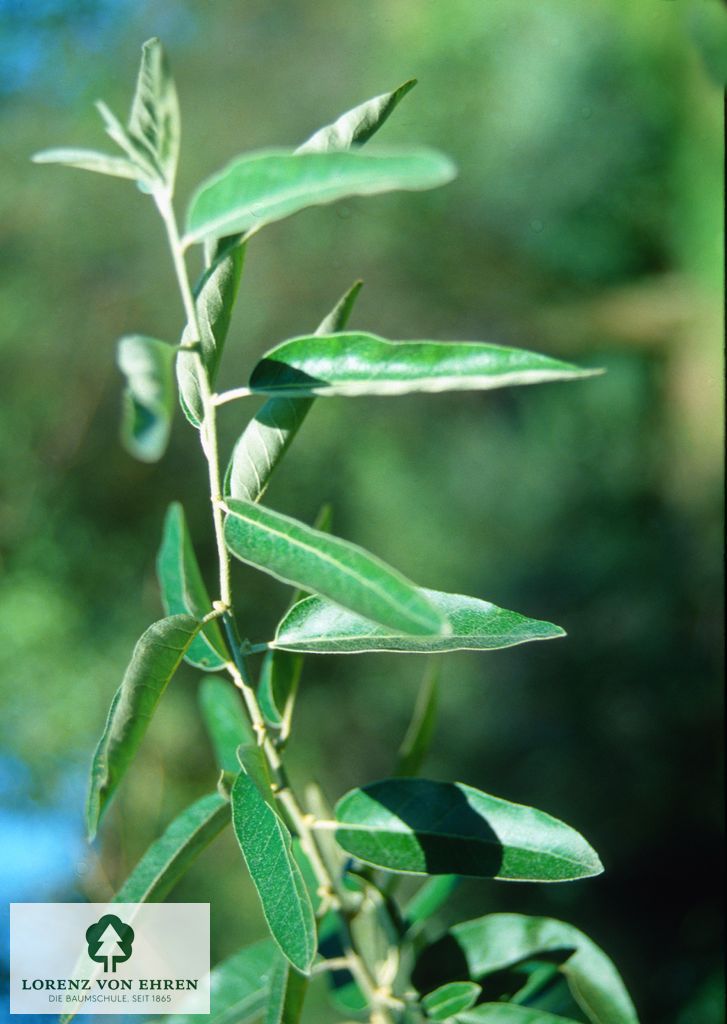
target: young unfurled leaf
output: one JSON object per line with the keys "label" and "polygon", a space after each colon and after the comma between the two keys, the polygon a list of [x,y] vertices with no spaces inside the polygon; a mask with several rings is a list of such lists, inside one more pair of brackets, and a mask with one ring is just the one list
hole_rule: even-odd
{"label": "young unfurled leaf", "polygon": [[407,81],[391,92],[379,95],[342,114],[335,122],[320,129],[297,149],[297,153],[340,151],[363,145],[380,129],[402,99],[416,84],[416,78]]}
{"label": "young unfurled leaf", "polygon": [[299,1024],[309,980],[307,976],[298,972],[287,960],[279,960],[275,965],[272,972],[270,984],[270,991],[265,1018],[265,1024]]}
{"label": "young unfurled leaf", "polygon": [[239,770],[237,751],[240,746],[254,743],[254,734],[243,709],[240,693],[228,679],[213,676],[203,678],[199,691],[199,700],[203,718],[214,748],[217,765],[221,770],[236,774]]}
{"label": "young unfurled leaf", "polygon": [[304,975],[309,972],[316,950],[315,920],[311,903],[302,875],[292,853],[290,833],[271,802],[265,799],[252,778],[241,771],[232,788],[232,817],[234,830],[249,871],[260,898],[264,914],[272,935],[285,957]]}
{"label": "young unfurled leaf", "polygon": [[230,804],[217,794],[210,794],[198,800],[183,811],[167,828],[161,837],[150,846],[114,898],[114,902],[135,903],[162,901],[188,869],[199,854],[230,822]]}
{"label": "young unfurled leaf", "polygon": [[351,916],[349,925],[352,938],[355,946],[372,976],[383,986],[391,986],[397,974],[400,960],[400,942],[401,936],[396,912],[376,886],[363,879],[357,879],[361,892],[361,901],[356,911]]}
{"label": "young unfurled leaf", "polygon": [[114,696],[102,735],[93,758],[90,789],[87,808],[87,820],[89,839],[94,837],[101,817],[118,784],[136,753],[158,701],[198,632],[201,624],[189,615],[176,615],[161,620],[150,626],[138,641],[120,687]]}
{"label": "young unfurled leaf", "polygon": [[508,1003],[484,1003],[456,1015],[453,1021],[457,1024],[576,1024],[571,1019],[540,1010]]}
{"label": "young unfurled leaf", "polygon": [[[224,345],[229,329],[232,312],[239,287],[244,262],[245,246],[236,239],[222,239],[212,254],[210,265],[195,286],[194,295],[200,336],[199,340],[201,358],[209,379],[210,386],[214,385]],[[198,364],[191,352],[181,348],[177,359],[176,370],[182,408],[186,416],[195,427],[200,427],[203,415],[198,376]],[[192,328],[187,324],[181,339],[181,346],[192,340]]]}
{"label": "young unfurled leaf", "polygon": [[542,811],[491,796],[469,786],[418,779],[389,779],[347,793],[336,806],[336,820],[341,824],[335,834],[340,846],[362,861],[394,872],[421,874],[452,874],[520,881],[566,881],[600,874],[603,868],[594,850],[574,829]]}
{"label": "young unfurled leaf", "polygon": [[321,594],[340,605],[392,628],[418,635],[444,635],[448,625],[444,617],[418,589],[394,569],[356,545],[313,529],[301,522],[254,503],[230,498],[227,503],[227,515],[224,528],[226,545],[233,555],[283,581]]}
{"label": "young unfurled leaf", "polygon": [[[268,1002],[270,989],[271,975],[280,958],[277,948],[271,940],[264,940],[241,950],[216,965],[210,973],[210,1014],[205,1019],[205,1024],[250,1024],[254,1021],[258,1021]],[[156,1018],[160,1024],[199,1024],[200,1015],[171,1015],[163,1018]]]}
{"label": "young unfurled leaf", "polygon": [[159,176],[157,167],[150,159],[145,145],[128,131],[121,123],[117,117],[103,101],[97,101],[96,107],[104,123],[105,130],[108,135],[119,147],[137,169],[137,182],[142,191],[152,193],[158,181]]}
{"label": "young unfurled leaf", "polygon": [[180,117],[176,89],[169,70],[167,59],[159,39],[153,38],[143,43],[141,63],[127,127],[129,134],[144,146],[150,160],[169,190],[173,187],[179,152],[180,130]]}
{"label": "young unfurled leaf", "polygon": [[86,149],[65,147],[60,147],[42,151],[33,155],[32,160],[36,163],[54,163],[74,168],[83,169],[102,174],[130,179],[138,178],[138,168],[128,159]]}
{"label": "young unfurled leaf", "polygon": [[445,1021],[454,1015],[470,1008],[476,1001],[481,991],[481,987],[473,982],[464,981],[448,983],[433,991],[421,1000],[421,1004],[426,1013],[428,1019],[435,1021]]}
{"label": "young unfurled leaf", "polygon": [[[162,541],[157,558],[157,572],[165,610],[168,616],[185,612],[200,620],[212,610],[211,602],[200,571],[187,526],[183,509],[180,503],[174,502],[169,507],[165,518]],[[211,671],[223,669],[229,658],[218,622],[214,619],[205,624],[185,656],[185,660],[194,666]]]}
{"label": "young unfurled leaf", "polygon": [[438,702],[438,668],[431,663],[420,686],[412,718],[399,750],[394,774],[398,777],[407,776],[417,776],[430,745],[436,721]]}
{"label": "young unfurled leaf", "polygon": [[414,974],[414,982],[426,990],[440,977],[451,976],[452,971],[478,981],[493,973],[504,970],[529,959],[557,957],[559,969],[566,980],[574,999],[592,1024],[638,1024],[636,1010],[612,961],[591,939],[571,925],[549,918],[502,913],[489,915],[456,925],[441,938],[425,949],[420,956]]}
{"label": "young unfurled leaf", "polygon": [[335,335],[315,335],[293,338],[270,350],[255,367],[250,378],[250,389],[268,394],[336,396],[379,395],[398,395],[414,392],[437,392],[457,390],[485,390],[500,387],[588,377],[598,372],[524,350],[479,342],[389,341],[368,333],[344,332]]}
{"label": "young unfurled leaf", "polygon": [[150,462],[157,461],[164,453],[169,437],[173,412],[174,387],[173,382],[173,365],[177,349],[156,339],[140,335],[130,335],[119,340],[117,358],[118,366],[126,378],[127,384],[124,396],[121,436],[122,442],[128,451],[141,461]]}
{"label": "young unfurled leaf", "polygon": [[450,634],[438,637],[413,637],[375,624],[362,617],[318,597],[309,597],[295,605],[282,620],[270,646],[277,649],[322,654],[386,651],[405,653],[432,653],[459,650],[495,650],[530,641],[563,637],[564,630],[554,624],[529,618],[473,597],[422,589],[421,593],[446,617],[450,625]]}
{"label": "young unfurled leaf", "polygon": [[[225,477],[224,491],[231,496],[257,502],[262,497],[274,470],[284,455],[303,422],[313,402],[312,398],[272,398],[263,405],[250,422],[236,444]],[[318,329],[319,333],[331,333],[344,329],[363,282],[358,281],[344,294],[332,310],[324,319]]]}
{"label": "young unfurled leaf", "polygon": [[272,150],[243,155],[204,182],[193,196],[187,214],[185,245],[205,240],[258,229],[311,206],[327,204],[347,197],[376,194],[398,190],[423,190],[445,184],[456,175],[452,161],[440,153],[424,148],[371,156],[357,151],[296,153],[291,150]]}

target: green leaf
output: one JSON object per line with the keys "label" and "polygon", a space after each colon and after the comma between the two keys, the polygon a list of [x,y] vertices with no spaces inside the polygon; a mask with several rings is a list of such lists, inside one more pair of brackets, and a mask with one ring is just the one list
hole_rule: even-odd
{"label": "green leaf", "polygon": [[[224,491],[231,496],[256,501],[262,496],[273,471],[286,451],[303,422],[312,404],[312,399],[273,399],[267,402],[252,420],[236,445],[226,476]],[[385,122],[392,111],[415,83],[412,79],[392,92],[375,98],[346,113],[333,124],[321,130],[299,148],[297,152],[342,150],[354,145],[363,145]],[[331,334],[344,330],[363,282],[357,281],[316,329],[318,334]]]}
{"label": "green leaf", "polygon": [[302,656],[290,654],[284,651],[271,651],[266,654],[262,665],[258,690],[258,702],[267,722],[281,733],[281,739],[286,739],[290,729],[290,724],[303,664]]}
{"label": "green leaf", "polygon": [[409,901],[404,908],[404,917],[408,927],[426,920],[445,904],[454,890],[459,884],[461,880],[458,875],[440,875],[427,880]]}
{"label": "green leaf", "polygon": [[[212,610],[212,605],[197,562],[182,506],[177,501],[169,505],[165,519],[161,544],[157,558],[157,573],[166,615],[171,615],[185,612],[200,620]],[[211,671],[222,669],[229,659],[218,621],[212,620],[205,624],[185,655],[185,660],[193,666]]]}
{"label": "green leaf", "polygon": [[449,635],[436,637],[412,637],[400,631],[384,628],[318,597],[309,597],[295,605],[282,620],[270,645],[274,649],[324,654],[349,654],[380,651],[407,653],[432,653],[467,649],[474,650],[491,650],[503,648],[529,641],[550,639],[565,636],[564,630],[554,624],[529,618],[473,597],[422,589],[421,593],[450,623]]}
{"label": "green leaf", "polygon": [[117,361],[119,368],[126,378],[121,429],[121,439],[124,446],[131,454],[142,461],[151,462],[157,461],[164,454],[170,434],[174,400],[173,365],[177,349],[156,339],[140,335],[129,335],[121,339],[118,344]]}
{"label": "green leaf", "polygon": [[[210,1015],[205,1018],[206,1024],[248,1024],[259,1019],[268,1002],[271,976],[275,966],[279,961],[279,955],[273,942],[264,940],[241,950],[215,966],[210,973]],[[199,1015],[171,1015],[163,1018],[154,1018],[161,1024],[199,1024]]]}
{"label": "green leaf", "polygon": [[[195,303],[200,332],[200,353],[211,387],[215,382],[242,274],[246,246],[239,244],[239,237],[220,240],[213,253],[210,264],[194,288]],[[176,368],[181,404],[186,416],[195,427],[199,427],[203,417],[202,403],[197,372],[197,363],[191,352],[180,349]],[[181,339],[182,346],[193,339],[192,328],[187,324]]]}
{"label": "green leaf", "polygon": [[[284,455],[301,426],[312,404],[313,399],[274,398],[267,401],[251,420],[236,444],[225,477],[224,492],[234,497],[257,502],[264,493],[274,470]],[[325,333],[341,330],[346,324],[363,282],[357,281],[341,298],[333,309],[324,319],[318,330]]]}
{"label": "green leaf", "polygon": [[456,925],[423,952],[419,959],[415,973],[415,984],[426,983],[440,971],[447,973],[454,969],[470,978],[480,981],[489,974],[506,969],[529,959],[557,956],[560,970],[568,984],[573,998],[593,1024],[638,1024],[637,1014],[614,964],[598,946],[577,928],[554,919],[513,914],[492,914]]}
{"label": "green leaf", "polygon": [[93,758],[87,816],[89,839],[94,837],[101,817],[116,788],[137,751],[152,715],[162,694],[198,632],[200,624],[189,615],[175,615],[152,624],[138,641],[120,687],[114,696],[102,735]]}
{"label": "green leaf", "polygon": [[158,170],[160,177],[170,191],[173,186],[178,159],[180,136],[180,116],[176,90],[162,45],[155,37],[143,43],[141,63],[127,127],[129,134],[145,148],[150,163]]}
{"label": "green leaf", "polygon": [[224,530],[227,547],[236,557],[283,581],[323,595],[342,606],[395,629],[421,635],[444,635],[447,625],[445,618],[418,589],[395,570],[360,547],[312,528],[299,521],[248,501],[229,498]]}
{"label": "green leaf", "polygon": [[297,149],[297,153],[314,152],[342,151],[365,144],[382,126],[402,99],[416,84],[416,78],[407,81],[394,90],[375,97],[341,115],[335,122],[320,129]]}
{"label": "green leaf", "polygon": [[96,107],[104,123],[105,130],[108,135],[126,155],[130,161],[137,169],[137,181],[143,191],[152,192],[158,179],[158,171],[150,160],[145,146],[137,139],[127,131],[116,116],[103,101],[97,101]]}
{"label": "green leaf", "polygon": [[453,874],[521,881],[567,881],[599,874],[603,868],[594,850],[574,829],[544,812],[497,798],[460,783],[453,784],[417,779],[389,779],[350,791],[336,805],[336,818],[342,827],[336,830],[336,839],[345,850],[366,863],[395,872],[419,874]]}
{"label": "green leaf", "polygon": [[476,1001],[482,990],[476,983],[466,981],[448,983],[430,993],[422,999],[421,1004],[428,1018],[435,1021],[444,1021],[462,1011],[470,1009]]}
{"label": "green leaf", "polygon": [[210,794],[198,800],[183,811],[167,828],[161,837],[150,846],[114,898],[114,902],[137,903],[162,901],[199,855],[226,826],[230,821],[229,803],[217,794]]}
{"label": "green leaf", "polygon": [[401,935],[390,906],[383,895],[376,886],[362,879],[358,879],[362,895],[361,903],[351,918],[349,927],[354,943],[370,973],[382,987],[392,987],[399,968],[399,950]]}
{"label": "green leaf", "polygon": [[573,1024],[571,1019],[539,1010],[505,1003],[484,1003],[457,1015],[454,1019],[458,1024]]}
{"label": "green leaf", "polygon": [[39,164],[54,163],[107,175],[130,179],[138,179],[138,169],[130,160],[120,157],[113,156],[97,151],[79,148],[60,147],[41,151],[33,155],[32,161]]}
{"label": "green leaf", "polygon": [[193,196],[187,213],[185,245],[238,232],[255,230],[312,206],[327,204],[347,197],[376,194],[397,190],[423,190],[445,184],[455,176],[455,167],[448,158],[434,150],[422,149],[370,156],[357,151],[296,153],[291,150],[272,150],[243,155],[203,183]]}
{"label": "green leaf", "polygon": [[265,1017],[265,1024],[297,1024],[300,1020],[308,984],[308,977],[298,972],[286,960],[278,960],[273,969],[270,986],[270,994]]}
{"label": "green leaf", "polygon": [[293,338],[270,350],[255,367],[250,378],[250,388],[254,391],[269,394],[340,396],[376,395],[397,395],[415,392],[436,392],[458,390],[483,390],[501,387],[589,377],[600,372],[520,349],[478,342],[388,341],[372,334],[357,332],[344,332],[334,335],[313,335]]}
{"label": "green leaf", "polygon": [[227,679],[213,676],[203,678],[199,691],[199,697],[202,715],[214,749],[217,765],[221,770],[237,774],[239,770],[237,752],[238,746],[254,743],[254,735],[246,717],[239,692]]}
{"label": "green leaf", "polygon": [[244,772],[255,784],[261,796],[275,810],[274,801],[272,795],[272,781],[266,756],[261,746],[256,742],[245,744],[238,746],[237,757],[240,765]]}
{"label": "green leaf", "polygon": [[253,779],[241,772],[236,780],[232,792],[232,819],[235,833],[250,874],[258,892],[265,917],[273,937],[283,954],[301,973],[308,974],[316,951],[316,935],[314,914],[301,872],[292,854],[290,833],[275,809],[262,795]]}
{"label": "green leaf", "polygon": [[412,718],[399,750],[394,775],[399,776],[414,776],[418,774],[430,746],[436,722],[438,703],[438,669],[430,664],[420,686]]}

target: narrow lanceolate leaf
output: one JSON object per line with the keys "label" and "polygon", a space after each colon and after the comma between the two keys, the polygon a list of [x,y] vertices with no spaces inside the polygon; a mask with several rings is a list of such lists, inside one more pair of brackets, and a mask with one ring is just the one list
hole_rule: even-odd
{"label": "narrow lanceolate leaf", "polygon": [[284,650],[325,654],[350,654],[379,651],[422,654],[460,650],[494,650],[530,641],[561,637],[566,634],[559,626],[543,621],[535,620],[472,597],[422,589],[421,593],[440,611],[450,625],[449,635],[439,637],[413,637],[375,624],[318,597],[309,597],[295,605],[282,620],[270,646]]}
{"label": "narrow lanceolate leaf", "polygon": [[[262,496],[272,473],[300,428],[312,404],[310,398],[271,398],[257,413],[237,442],[226,476],[225,492],[233,496],[255,501]],[[362,145],[374,135],[414,84],[413,79],[392,92],[375,98],[342,115],[334,124],[321,129],[295,152],[327,152],[344,150]],[[316,334],[332,334],[344,330],[362,284],[359,280],[347,291],[317,329]],[[183,391],[188,404],[187,392]]]}
{"label": "narrow lanceolate leaf", "polygon": [[[200,354],[209,379],[210,385],[214,385],[240,282],[244,262],[245,246],[239,243],[239,238],[222,239],[212,252],[210,265],[195,286],[194,293],[200,337]],[[203,414],[198,377],[197,363],[192,354],[182,348],[179,353],[176,366],[181,405],[186,416],[195,427],[200,427]],[[180,340],[182,345],[193,340],[191,327],[187,325]]]}
{"label": "narrow lanceolate leaf", "polygon": [[239,770],[237,751],[239,746],[254,743],[254,734],[244,712],[240,693],[227,679],[213,676],[203,678],[199,692],[199,698],[202,716],[214,749],[217,765],[221,770],[236,774]]}
{"label": "narrow lanceolate leaf", "polygon": [[178,158],[180,135],[180,117],[176,90],[162,45],[155,37],[143,43],[141,63],[127,127],[129,134],[143,146],[150,162],[158,171],[161,179],[169,189],[173,186]]}
{"label": "narrow lanceolate leaf", "polygon": [[137,750],[159,699],[197,634],[200,623],[188,615],[176,615],[159,621],[148,628],[137,643],[120,687],[114,696],[104,730],[93,758],[87,812],[88,836],[93,839],[102,814]]}
{"label": "narrow lanceolate leaf", "polygon": [[320,129],[298,148],[297,153],[340,151],[364,144],[380,129],[402,99],[416,84],[416,78],[407,81],[394,90],[375,97],[342,114],[335,122]]}
{"label": "narrow lanceolate leaf", "polygon": [[567,881],[599,874],[603,868],[594,850],[574,829],[544,812],[497,798],[460,783],[452,784],[416,779],[389,779],[347,793],[336,806],[337,840],[344,849],[366,863],[396,872],[420,874],[452,874],[520,881]]}
{"label": "narrow lanceolate leaf", "polygon": [[244,155],[204,182],[193,196],[187,213],[185,245],[259,228],[312,206],[327,204],[347,197],[369,195],[399,190],[423,190],[445,184],[455,176],[455,167],[448,158],[433,150],[418,149],[370,156],[357,151],[296,153],[291,150],[267,151]]}
{"label": "narrow lanceolate leaf", "polygon": [[595,943],[575,927],[554,919],[516,914],[492,914],[456,925],[441,938],[423,951],[417,964],[414,980],[419,984],[427,984],[440,973],[446,974],[451,970],[466,971],[467,977],[478,980],[530,959],[557,957],[559,969],[567,982],[574,999],[592,1024],[638,1024],[638,1018],[632,1002],[612,961]]}
{"label": "narrow lanceolate leaf", "polygon": [[[312,404],[312,399],[272,398],[260,409],[236,444],[226,476],[225,492],[233,496],[255,501],[262,496],[272,473],[300,428]],[[298,148],[297,153],[340,151],[365,144],[378,130],[415,83],[412,79],[392,92],[377,97],[344,114],[333,124],[323,128]],[[362,284],[359,280],[347,291],[317,329],[316,334],[332,334],[344,330]],[[187,393],[183,390],[187,402]]]}
{"label": "narrow lanceolate leaf", "polygon": [[[264,940],[241,950],[215,966],[210,973],[210,1014],[205,1018],[206,1024],[250,1024],[254,1021],[258,1021],[268,1002],[271,976],[275,966],[279,961],[279,954],[273,942]],[[199,1024],[199,1015],[172,1015],[158,1019],[161,1024]]]}
{"label": "narrow lanceolate leaf", "polygon": [[543,1011],[508,1003],[485,1003],[456,1015],[454,1021],[458,1024],[574,1024],[571,1018],[566,1018]]}
{"label": "narrow lanceolate leaf", "polygon": [[235,833],[250,874],[258,892],[266,920],[275,941],[286,958],[302,973],[307,974],[312,964],[316,949],[316,934],[314,913],[301,872],[293,856],[290,833],[273,806],[264,798],[254,780],[241,772],[232,788],[232,817]]}
{"label": "narrow lanceolate leaf", "polygon": [[313,335],[293,338],[270,350],[254,369],[250,379],[251,390],[268,394],[340,396],[374,395],[398,395],[413,392],[437,392],[457,390],[485,390],[507,386],[583,378],[598,372],[525,350],[478,342],[388,341],[372,334],[355,332],[326,336]]}
{"label": "narrow lanceolate leaf", "polygon": [[[250,422],[236,444],[225,478],[224,491],[234,497],[257,502],[262,497],[274,470],[284,455],[302,424],[313,402],[312,398],[272,398],[265,403]],[[358,281],[346,292],[318,328],[319,333],[331,333],[344,329],[363,283]]]}
{"label": "narrow lanceolate leaf", "polygon": [[[187,613],[200,620],[212,610],[212,605],[198,565],[182,506],[176,502],[170,505],[165,518],[162,541],[157,558],[157,573],[165,610],[168,615]],[[213,620],[206,623],[188,650],[184,659],[194,666],[211,671],[222,669],[229,659],[218,622]]]}
{"label": "narrow lanceolate leaf", "polygon": [[203,797],[184,810],[168,827],[162,836],[150,846],[116,895],[113,902],[137,903],[162,901],[188,869],[200,853],[230,822],[230,804],[216,793]]}
{"label": "narrow lanceolate leaf", "polygon": [[263,660],[258,689],[258,702],[267,722],[287,738],[303,664],[303,657],[283,651],[269,651]]}
{"label": "narrow lanceolate leaf", "polygon": [[444,617],[420,590],[384,562],[357,546],[312,528],[296,520],[249,501],[229,498],[227,504],[227,514],[224,530],[226,544],[233,555],[283,581],[320,594],[340,605],[392,628],[417,635],[444,635],[448,625]]}
{"label": "narrow lanceolate leaf", "polygon": [[273,969],[270,985],[270,993],[264,1020],[265,1024],[297,1024],[300,1020],[308,984],[308,977],[295,970],[287,960],[278,960]]}
{"label": "narrow lanceolate leaf", "polygon": [[107,175],[131,179],[137,179],[139,171],[130,160],[96,151],[77,148],[61,147],[42,151],[33,155],[32,160],[36,163],[54,163]]}
{"label": "narrow lanceolate leaf", "polygon": [[399,776],[417,776],[430,746],[436,722],[438,703],[438,670],[434,665],[430,664],[420,686],[412,718],[399,750],[394,775]]}
{"label": "narrow lanceolate leaf", "polygon": [[444,985],[430,993],[423,999],[421,1004],[426,1013],[428,1019],[436,1021],[444,1021],[456,1014],[469,1009],[476,1001],[481,991],[481,987],[474,982],[452,982]]}
{"label": "narrow lanceolate leaf", "polygon": [[439,875],[427,880],[409,901],[404,908],[404,918],[407,925],[412,926],[426,920],[444,905],[461,880],[458,875]]}
{"label": "narrow lanceolate leaf", "polygon": [[117,358],[118,366],[126,378],[121,429],[121,439],[127,450],[138,459],[147,462],[157,461],[163,454],[168,443],[173,412],[174,391],[173,382],[173,366],[177,349],[156,339],[139,335],[130,335],[121,339],[118,346]]}

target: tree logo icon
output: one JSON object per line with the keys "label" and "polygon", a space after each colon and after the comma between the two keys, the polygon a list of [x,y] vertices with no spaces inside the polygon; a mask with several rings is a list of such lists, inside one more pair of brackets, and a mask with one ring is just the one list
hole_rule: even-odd
{"label": "tree logo icon", "polygon": [[115,972],[117,964],[124,962],[130,958],[134,939],[134,932],[131,926],[120,920],[116,915],[106,914],[86,930],[86,938],[89,958],[95,962],[103,964],[105,972]]}

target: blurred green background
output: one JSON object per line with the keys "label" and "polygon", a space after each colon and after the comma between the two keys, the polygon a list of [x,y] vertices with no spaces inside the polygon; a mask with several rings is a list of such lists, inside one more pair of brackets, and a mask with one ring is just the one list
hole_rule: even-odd
{"label": "blurred green background", "polygon": [[[33,150],[56,144],[99,145],[103,134],[91,102],[101,96],[121,115],[128,109],[141,41],[159,34],[171,52],[185,126],[179,198],[237,152],[256,147],[296,144],[347,108],[414,75],[421,81],[380,135],[381,144],[426,143],[450,152],[461,169],[457,182],[438,192],[360,200],[308,212],[266,230],[252,245],[223,368],[222,387],[243,383],[254,359],[274,343],[313,326],[358,275],[366,282],[351,324],[393,338],[470,338],[522,345],[609,370],[594,380],[481,394],[319,401],[269,491],[269,504],[310,521],[323,500],[333,502],[336,532],[374,550],[423,585],[476,595],[565,626],[568,639],[488,654],[460,653],[443,660],[441,718],[426,772],[543,808],[583,830],[607,866],[600,879],[561,886],[465,883],[440,923],[501,908],[562,917],[587,930],[617,961],[646,1023],[715,1024],[723,1019],[720,976],[721,834],[721,522],[722,82],[727,66],[727,10],[716,0],[367,0],[221,0],[202,4],[186,0],[0,0],[0,117],[6,157],[2,185],[2,503],[0,507],[2,662],[0,797],[2,892],[7,901],[106,897],[175,812],[214,784],[211,754],[196,711],[196,675],[188,668],[174,680],[94,851],[82,841],[82,804],[88,760],[134,640],[161,611],[153,561],[166,504],[183,501],[209,578],[214,578],[204,468],[181,414],[165,461],[151,468],[134,462],[117,444],[120,380],[113,361],[116,338],[134,330],[176,341],[182,318],[159,224],[148,200],[127,183],[28,163]],[[418,657],[309,658],[290,761],[296,774],[317,776],[330,797],[388,773],[425,665]],[[216,958],[263,934],[262,917],[230,835],[206,851],[175,897],[211,901]],[[266,639],[289,597],[283,586],[238,566],[235,582],[242,616],[254,640]],[[245,408],[232,404],[220,414],[226,452],[241,429]]]}

